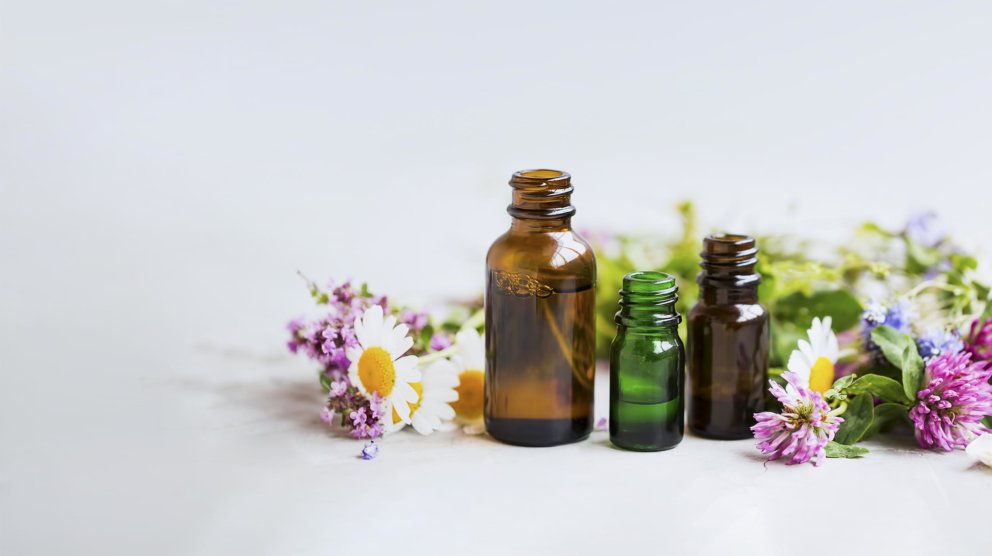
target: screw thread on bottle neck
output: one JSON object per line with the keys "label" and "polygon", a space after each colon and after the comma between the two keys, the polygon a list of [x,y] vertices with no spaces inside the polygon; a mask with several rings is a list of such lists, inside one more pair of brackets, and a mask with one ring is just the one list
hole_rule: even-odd
{"label": "screw thread on bottle neck", "polygon": [[678,288],[675,277],[665,273],[652,271],[632,272],[624,276],[622,288],[620,292],[620,309],[615,316],[615,322],[619,325],[631,328],[649,327],[653,328],[664,327],[676,328],[681,321],[681,317],[675,309],[675,304],[678,299]]}

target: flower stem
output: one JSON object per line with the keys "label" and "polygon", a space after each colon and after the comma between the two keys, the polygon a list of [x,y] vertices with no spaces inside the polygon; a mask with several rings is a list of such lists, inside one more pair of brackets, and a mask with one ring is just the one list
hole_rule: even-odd
{"label": "flower stem", "polygon": [[831,411],[830,411],[828,415],[833,416],[838,416],[843,414],[846,410],[848,406],[847,401],[842,401],[838,407]]}
{"label": "flower stem", "polygon": [[485,313],[483,309],[479,309],[466,320],[462,325],[461,330],[475,329],[484,324],[485,318]]}
{"label": "flower stem", "polygon": [[418,364],[421,365],[434,362],[441,359],[445,358],[458,352],[458,346],[452,346],[445,349],[433,352],[427,355],[421,356],[418,359]]}

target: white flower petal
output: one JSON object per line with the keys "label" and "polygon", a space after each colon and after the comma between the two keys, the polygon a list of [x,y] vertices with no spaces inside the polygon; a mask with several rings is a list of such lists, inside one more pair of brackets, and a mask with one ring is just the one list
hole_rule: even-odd
{"label": "white flower petal", "polygon": [[475,329],[467,329],[459,332],[456,336],[456,344],[458,351],[452,358],[459,370],[466,370],[473,369],[480,370],[484,369],[485,363],[485,351],[483,338]]}
{"label": "white flower petal", "polygon": [[364,331],[365,340],[361,342],[363,347],[366,348],[373,346],[381,346],[383,339],[383,308],[378,305],[374,305],[366,310],[361,320]]}
{"label": "white flower petal", "polygon": [[[393,402],[392,406],[394,411],[399,417],[402,422],[407,423],[411,422],[410,410],[408,402],[415,402],[417,399],[416,391],[406,383],[399,383],[395,386],[391,397]],[[391,415],[389,412],[387,415]]]}
{"label": "white flower petal", "polygon": [[412,424],[415,430],[422,435],[426,436],[432,434],[440,425],[440,419],[434,416],[425,414],[423,412],[419,412],[412,418]]}
{"label": "white flower petal", "polygon": [[801,384],[808,387],[811,374],[811,363],[807,362],[804,355],[798,350],[794,350],[790,356],[787,367],[789,371],[795,374]]}
{"label": "white flower petal", "polygon": [[418,382],[422,380],[422,374],[417,364],[418,356],[409,355],[400,358],[394,361],[394,366],[397,376],[397,381],[405,383]]}
{"label": "white flower petal", "polygon": [[387,349],[394,359],[402,356],[413,346],[414,340],[406,334],[410,331],[406,325],[401,324],[393,329],[389,334],[388,345]]}
{"label": "white flower petal", "polygon": [[965,451],[971,457],[975,460],[980,462],[992,468],[992,434],[985,434],[977,437],[970,442]]}
{"label": "white flower petal", "polygon": [[360,359],[362,354],[364,353],[364,349],[358,346],[353,346],[346,349],[346,355],[349,361],[351,361],[353,366],[358,364],[357,363]]}
{"label": "white flower petal", "polygon": [[358,359],[353,359],[349,367],[348,371],[348,375],[350,383],[358,388],[360,392],[364,394],[368,394],[368,392],[363,384],[361,383],[358,372]]}

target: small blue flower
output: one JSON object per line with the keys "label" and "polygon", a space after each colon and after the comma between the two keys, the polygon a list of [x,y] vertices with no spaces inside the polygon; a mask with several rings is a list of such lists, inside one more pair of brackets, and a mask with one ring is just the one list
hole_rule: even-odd
{"label": "small blue flower", "polygon": [[376,458],[379,452],[379,448],[373,440],[372,442],[366,443],[361,453],[361,458],[364,460],[371,460]]}
{"label": "small blue flower", "polygon": [[871,331],[878,326],[885,325],[905,334],[911,334],[911,323],[917,319],[917,314],[911,303],[905,299],[901,299],[889,307],[873,300],[869,301],[862,315],[862,324],[863,344],[866,351],[879,363],[884,361],[884,356],[879,348],[871,339]]}
{"label": "small blue flower", "polygon": [[951,331],[933,330],[916,339],[919,354],[925,361],[941,355],[955,354],[963,350],[964,346],[963,342],[959,335]]}

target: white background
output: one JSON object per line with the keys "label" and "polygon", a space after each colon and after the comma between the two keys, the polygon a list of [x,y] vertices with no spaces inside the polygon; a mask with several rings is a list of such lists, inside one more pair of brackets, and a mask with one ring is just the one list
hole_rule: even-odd
{"label": "white background", "polygon": [[864,461],[830,461],[821,468],[764,466],[750,442],[716,443],[690,438],[672,453],[645,455],[610,450],[601,432],[583,445],[528,451],[460,435],[390,438],[373,464],[354,459],[360,445],[330,436],[315,419],[319,400],[309,364],[283,354],[284,320],[307,312],[309,299],[294,272],[369,280],[377,291],[430,306],[480,292],[485,246],[507,226],[508,177],[516,169],[545,166],[573,173],[578,226],[673,234],[673,203],[695,198],[707,225],[746,231],[789,231],[831,242],[843,241],[852,224],[868,218],[897,227],[911,211],[933,208],[943,215],[961,240],[987,254],[992,175],[992,4],[984,2],[727,2],[665,3],[277,2],[21,2],[0,5],[0,553],[347,554],[388,549],[392,553],[611,552],[639,548],[693,553],[844,550],[981,552],[986,547],[992,473],[970,467],[963,454],[925,454],[904,443],[880,446]]}

